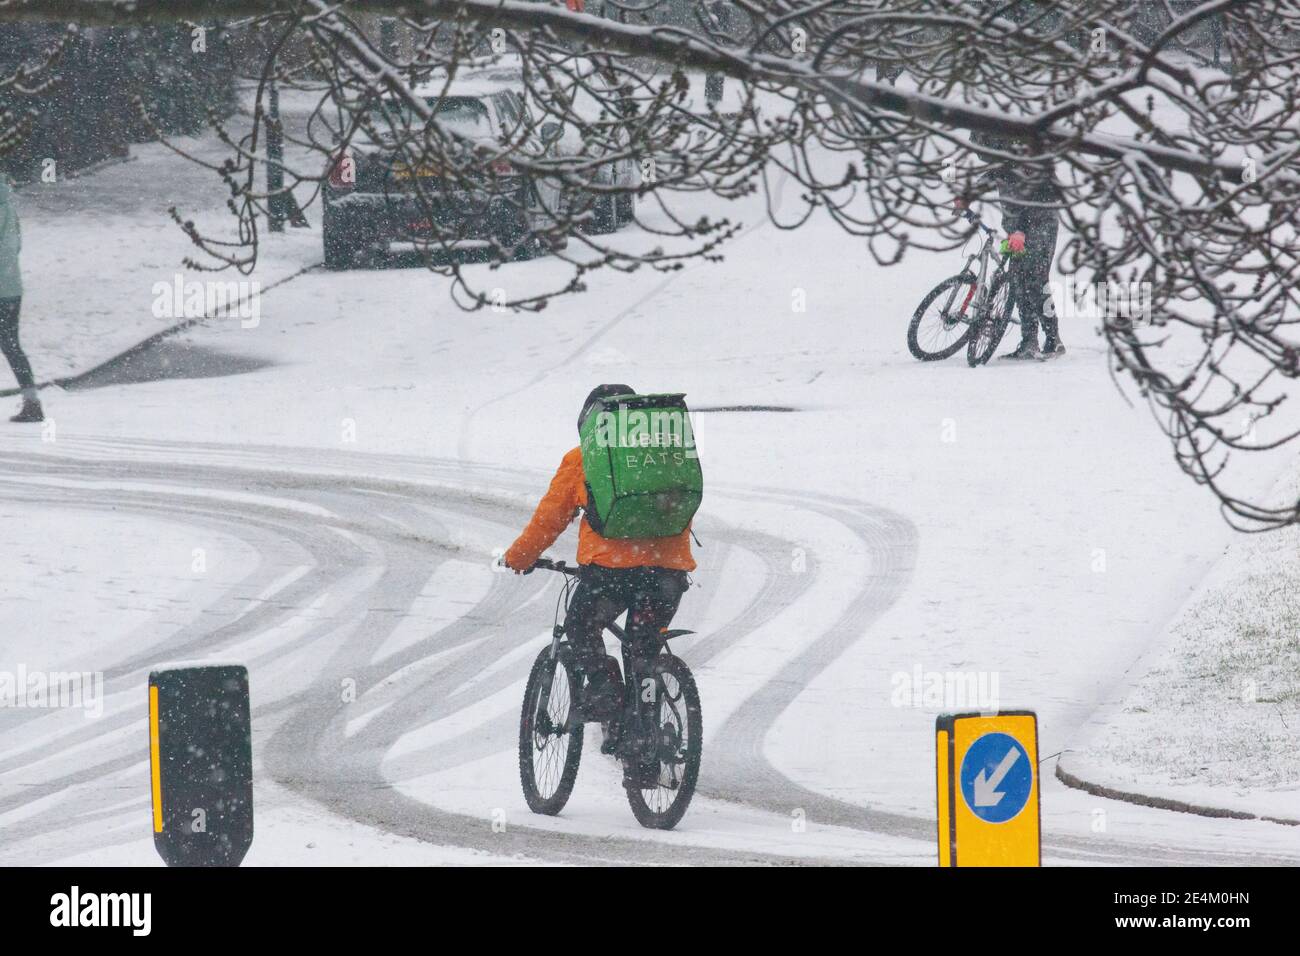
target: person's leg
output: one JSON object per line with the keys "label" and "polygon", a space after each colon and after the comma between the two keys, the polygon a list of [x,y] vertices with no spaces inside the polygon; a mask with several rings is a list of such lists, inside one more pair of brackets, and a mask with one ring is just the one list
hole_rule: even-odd
{"label": "person's leg", "polygon": [[1058,228],[1055,209],[1026,208],[1016,217],[1015,228],[1025,236],[1025,252],[1013,260],[1010,267],[1011,294],[1021,321],[1021,343],[1011,357],[1039,357],[1038,332],[1041,327],[1046,335],[1042,350],[1044,354],[1052,354],[1059,345],[1055,313],[1051,303],[1049,284]]}
{"label": "person's leg", "polygon": [[658,633],[671,624],[687,586],[687,572],[657,567],[638,568],[632,584],[633,592],[630,596],[627,635],[634,657],[642,660],[655,654],[659,646]]}
{"label": "person's leg", "polygon": [[[1023,288],[1025,283],[1024,268],[1026,253],[1011,258],[1008,269],[1009,298],[1007,308],[1015,308],[1020,321],[1020,340],[1013,350],[1002,355],[1003,359],[1037,358],[1038,352],[1038,317],[1032,308],[1032,304],[1023,299]],[[1017,232],[1024,232],[1025,209],[1019,206],[1003,204],[1001,228],[1008,235]]]}
{"label": "person's leg", "polygon": [[[650,675],[650,666],[660,646],[659,632],[669,627],[688,584],[686,572],[654,567],[636,569],[635,590],[628,613],[627,638],[634,673],[638,675]],[[636,785],[653,785],[659,778],[660,766],[658,756],[644,755],[634,768],[631,762],[625,762],[624,769],[625,782],[631,782]]]}
{"label": "person's leg", "polygon": [[1020,321],[1020,340],[1014,350],[1001,356],[1008,359],[1037,358],[1039,354],[1038,345],[1038,332],[1040,316],[1036,310],[1034,300],[1027,294],[1029,281],[1026,274],[1026,254],[1012,260],[1009,267],[1010,305],[1014,305]]}
{"label": "person's leg", "polygon": [[1059,227],[1055,210],[1037,210],[1029,226],[1032,236],[1027,231],[1027,249],[1033,249],[1031,261],[1027,265],[1029,272],[1025,282],[1032,288],[1035,283],[1038,291],[1039,312],[1044,333],[1043,353],[1049,355],[1062,350],[1057,317],[1050,293],[1051,270],[1054,259]]}
{"label": "person's leg", "polygon": [[19,319],[21,308],[21,298],[0,299],[0,347],[22,392],[24,402],[23,409],[14,420],[39,421],[41,417],[39,399],[33,371],[19,341]]}
{"label": "person's leg", "polygon": [[608,709],[622,697],[617,677],[617,662],[605,653],[603,637],[604,629],[627,609],[630,597],[626,570],[587,565],[583,569],[565,615],[565,630],[575,654],[577,663],[587,681],[584,697],[584,704],[589,698],[595,710]]}
{"label": "person's leg", "polygon": [[630,597],[626,632],[629,654],[638,673],[657,653],[660,646],[659,632],[670,625],[687,586],[687,572],[655,567],[635,568],[634,590]]}
{"label": "person's leg", "polygon": [[21,303],[21,298],[0,299],[0,347],[13,372],[19,386],[26,391],[35,387],[35,380],[31,367],[19,342],[18,327]]}

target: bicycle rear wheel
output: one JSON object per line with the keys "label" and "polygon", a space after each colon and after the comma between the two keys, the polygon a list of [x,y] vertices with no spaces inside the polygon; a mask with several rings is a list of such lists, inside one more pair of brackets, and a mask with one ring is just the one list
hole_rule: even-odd
{"label": "bicycle rear wheel", "polygon": [[1011,302],[1009,272],[1003,271],[997,275],[991,287],[987,305],[977,317],[967,344],[967,360],[971,368],[987,363],[1001,343],[1011,319],[1011,313],[1015,303]]}
{"label": "bicycle rear wheel", "polygon": [[581,682],[568,647],[563,645],[553,659],[549,645],[537,657],[527,681],[520,721],[519,744],[519,766],[522,789],[530,811],[553,816],[562,810],[572,792],[581,756],[584,726],[574,707]]}
{"label": "bicycle rear wheel", "polygon": [[687,811],[696,786],[702,754],[702,716],[698,691],[693,676],[684,661],[670,654],[655,657],[653,665],[655,691],[653,703],[642,702],[641,706],[653,709],[649,738],[640,742],[624,760],[632,761],[653,759],[658,765],[658,776],[653,787],[639,786],[646,781],[624,784],[631,810],[641,826],[657,829],[673,829]]}
{"label": "bicycle rear wheel", "polygon": [[968,272],[947,278],[926,295],[916,309],[909,326],[907,336],[908,347],[913,356],[922,361],[935,361],[945,359],[955,354],[967,342],[972,330],[972,316],[968,310],[976,288],[976,277]]}

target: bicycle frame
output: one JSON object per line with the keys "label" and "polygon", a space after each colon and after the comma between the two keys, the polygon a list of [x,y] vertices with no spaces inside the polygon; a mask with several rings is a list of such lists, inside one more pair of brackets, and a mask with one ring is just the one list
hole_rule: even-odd
{"label": "bicycle frame", "polygon": [[[984,234],[984,239],[979,252],[968,256],[961,273],[975,275],[976,283],[967,294],[967,299],[962,308],[963,321],[972,300],[975,306],[974,315],[982,315],[986,309],[994,280],[1006,269],[1009,258],[995,251],[994,245],[996,232],[968,210],[964,214],[964,218],[978,227]],[[950,299],[943,311],[943,315],[951,315],[951,309],[960,286],[955,286]],[[972,267],[977,261],[979,265],[977,274]],[[989,274],[990,266],[995,263],[992,275]]]}
{"label": "bicycle frame", "polygon": [[[615,621],[606,625],[605,629],[616,637],[620,643],[625,687],[627,691],[625,716],[631,716],[638,725],[634,738],[640,739],[641,708],[637,706],[639,699],[632,663],[632,657],[626,631]],[[671,638],[696,633],[686,629],[661,629],[657,637],[657,646],[654,653],[645,659],[650,660],[664,652],[672,653],[668,643]],[[575,579],[579,574],[578,569],[570,567],[564,561],[556,562],[541,558],[533,566],[558,572]],[[550,655],[553,661],[557,656],[565,633],[565,624],[557,621],[553,627]],[[541,709],[545,709],[549,703],[550,685],[545,685],[542,690]]]}
{"label": "bicycle frame", "polygon": [[[558,572],[568,577],[577,577],[580,573],[578,569],[570,566],[565,562],[541,558],[535,562],[534,567]],[[684,629],[660,629],[656,654],[664,650],[670,650],[667,641],[673,638],[696,633],[692,630]],[[551,651],[552,660],[556,654],[565,631],[565,625],[557,621],[553,628]],[[627,645],[627,636],[625,630],[614,621],[606,625],[605,629],[615,636],[623,647]]]}
{"label": "bicycle frame", "polygon": [[[664,650],[671,650],[667,642],[672,638],[697,633],[692,630],[684,629],[665,629],[660,632],[658,639],[659,646],[656,650],[656,654]],[[620,641],[621,646],[627,646],[627,639],[626,632],[614,621],[604,627]],[[561,638],[565,632],[564,624],[556,624],[553,629],[552,650],[552,659],[557,652]]]}

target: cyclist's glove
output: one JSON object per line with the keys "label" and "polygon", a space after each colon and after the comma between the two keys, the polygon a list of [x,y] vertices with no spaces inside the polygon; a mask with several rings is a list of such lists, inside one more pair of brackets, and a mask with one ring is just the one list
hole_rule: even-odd
{"label": "cyclist's glove", "polygon": [[1001,242],[1000,249],[1001,254],[1005,256],[1019,256],[1024,254],[1026,250],[1024,233],[1018,231],[1012,233]]}

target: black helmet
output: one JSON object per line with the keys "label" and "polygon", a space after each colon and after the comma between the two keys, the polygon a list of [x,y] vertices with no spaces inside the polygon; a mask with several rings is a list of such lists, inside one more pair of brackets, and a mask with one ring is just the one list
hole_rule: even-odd
{"label": "black helmet", "polygon": [[589,394],[583,404],[578,420],[579,430],[588,415],[601,400],[617,396],[636,394],[635,390],[629,386],[621,384],[602,384],[593,389]]}

